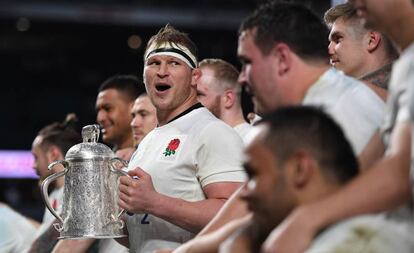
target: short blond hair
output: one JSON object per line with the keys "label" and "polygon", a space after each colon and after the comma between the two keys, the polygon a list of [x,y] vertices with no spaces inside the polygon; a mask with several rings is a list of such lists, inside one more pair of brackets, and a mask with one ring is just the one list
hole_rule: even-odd
{"label": "short blond hair", "polygon": [[211,59],[205,59],[200,62],[199,65],[200,68],[210,68],[214,71],[214,76],[218,81],[217,86],[223,89],[230,89],[234,90],[240,100],[241,94],[241,85],[238,84],[238,80],[239,72],[233,65],[221,59],[209,58]]}
{"label": "short blond hair", "polygon": [[355,7],[349,2],[345,2],[347,3],[337,5],[331,8],[325,12],[324,16],[324,20],[327,25],[330,26],[339,18],[344,18],[342,19],[347,20],[355,18],[359,18],[357,15],[357,11]]}

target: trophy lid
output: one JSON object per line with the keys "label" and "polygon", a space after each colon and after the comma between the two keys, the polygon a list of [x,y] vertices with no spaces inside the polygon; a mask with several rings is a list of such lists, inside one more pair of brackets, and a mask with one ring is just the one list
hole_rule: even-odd
{"label": "trophy lid", "polygon": [[92,125],[88,125],[82,128],[82,136],[83,142],[73,146],[68,151],[64,159],[83,159],[104,158],[110,158],[115,156],[114,152],[107,146],[101,143],[97,142],[99,138],[100,130],[100,126],[96,124]]}

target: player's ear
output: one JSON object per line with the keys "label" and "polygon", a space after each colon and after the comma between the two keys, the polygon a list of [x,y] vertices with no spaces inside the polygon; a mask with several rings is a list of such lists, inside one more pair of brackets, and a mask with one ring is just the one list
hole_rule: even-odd
{"label": "player's ear", "polygon": [[367,35],[367,49],[370,53],[376,50],[379,46],[382,38],[380,33],[375,31],[369,31]]}

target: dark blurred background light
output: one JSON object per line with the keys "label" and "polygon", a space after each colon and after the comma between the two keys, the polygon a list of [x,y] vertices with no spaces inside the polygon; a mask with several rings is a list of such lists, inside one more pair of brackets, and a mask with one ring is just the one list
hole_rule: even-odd
{"label": "dark blurred background light", "polygon": [[26,18],[22,17],[23,18],[19,18],[16,22],[16,29],[21,32],[24,32],[29,30],[31,25],[30,20]]}
{"label": "dark blurred background light", "polygon": [[131,49],[138,49],[140,48],[142,44],[142,40],[140,36],[136,35],[131,35],[128,39],[127,41],[128,45]]}

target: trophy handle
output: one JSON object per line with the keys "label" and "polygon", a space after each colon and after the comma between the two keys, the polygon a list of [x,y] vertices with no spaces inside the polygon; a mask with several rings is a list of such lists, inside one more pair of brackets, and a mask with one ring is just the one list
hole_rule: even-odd
{"label": "trophy handle", "polygon": [[[58,164],[62,164],[64,166],[64,170],[60,172],[51,175],[44,180],[41,184],[41,191],[43,200],[46,206],[51,213],[57,218],[59,222],[63,224],[63,220],[57,213],[50,204],[50,203],[48,195],[48,188],[51,182],[64,175],[68,172],[68,162],[67,162],[63,160],[59,160],[52,163],[48,166],[48,170],[51,170],[54,166]],[[63,228],[58,225],[60,224],[54,224],[55,229],[59,231],[59,233],[62,229]]]}
{"label": "trophy handle", "polygon": [[[112,172],[119,175],[120,176],[126,176],[130,177],[128,173],[125,171],[121,169],[117,169],[115,166],[114,162],[118,161],[119,162],[125,167],[129,166],[128,165],[128,163],[124,160],[118,157],[113,157],[115,158],[111,158],[110,163],[110,168],[111,172]],[[120,218],[126,211],[125,209],[121,209],[121,210],[119,213],[116,217],[116,219],[120,221],[120,228],[123,228],[124,224],[124,222]]]}

